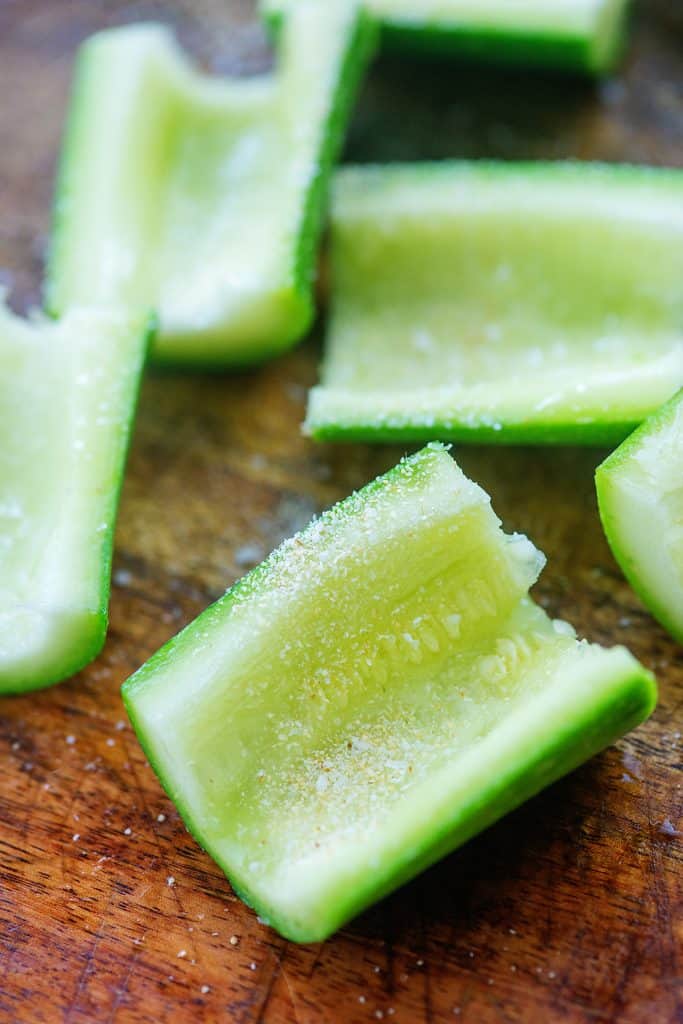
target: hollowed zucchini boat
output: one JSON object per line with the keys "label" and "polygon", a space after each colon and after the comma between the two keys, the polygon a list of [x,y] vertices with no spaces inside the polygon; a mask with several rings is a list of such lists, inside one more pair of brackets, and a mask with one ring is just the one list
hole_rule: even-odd
{"label": "hollowed zucchini boat", "polygon": [[431,445],[322,516],[290,540],[163,648],[123,686],[124,701],[147,756],[196,838],[226,872],[237,892],[282,934],[298,941],[322,940],[360,910],[411,877],[636,725],[650,713],[656,697],[653,678],[622,648],[607,650],[577,640],[567,624],[553,621],[527,597],[545,559],[524,536],[505,536],[484,492],[466,478],[441,446]]}
{"label": "hollowed zucchini boat", "polygon": [[22,321],[0,306],[0,361],[3,370],[0,403],[0,694],[37,689],[64,679],[91,661],[101,649],[106,634],[114,524],[128,441],[147,344],[148,319],[100,309],[75,309],[59,323]]}
{"label": "hollowed zucchini boat", "polygon": [[[629,0],[367,0],[369,9],[382,25],[384,41],[390,46],[470,57],[480,60],[564,69],[592,74],[605,74],[613,69],[622,52],[625,39]],[[261,6],[266,18],[276,23],[294,0],[262,0]]]}
{"label": "hollowed zucchini boat", "polygon": [[277,70],[259,77],[228,80],[207,76],[189,65],[167,29],[157,24],[139,24],[102,32],[88,40],[80,53],[60,173],[46,298],[49,309],[57,314],[84,303],[155,308],[160,322],[151,354],[160,362],[221,367],[261,361],[291,345],[305,333],[314,315],[313,284],[317,243],[329,175],[337,154],[357,81],[370,53],[375,35],[371,21],[348,0],[303,0],[288,16],[279,37]]}
{"label": "hollowed zucchini boat", "polygon": [[499,443],[618,443],[683,384],[683,171],[582,164],[446,163],[347,168],[337,175],[333,205],[331,316],[320,385],[311,392],[306,428],[317,439],[489,441]]}

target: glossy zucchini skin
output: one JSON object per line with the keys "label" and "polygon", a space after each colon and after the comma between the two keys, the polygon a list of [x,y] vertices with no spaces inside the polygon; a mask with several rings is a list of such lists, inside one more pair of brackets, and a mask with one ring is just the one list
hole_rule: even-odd
{"label": "glossy zucchini skin", "polygon": [[567,624],[554,624],[525,595],[544,561],[525,537],[505,537],[483,491],[465,478],[441,446],[433,444],[334,508],[286,543],[161,650],[123,686],[123,699],[146,755],[197,841],[222,866],[239,895],[285,937],[300,942],[321,941],[369,904],[397,887],[646,718],[657,700],[654,679],[622,647],[608,651],[576,640]]}
{"label": "glossy zucchini skin", "polygon": [[310,394],[305,429],[315,440],[408,442],[432,439],[513,444],[616,444],[683,385],[683,295],[678,284],[683,276],[683,173],[675,170],[572,163],[447,162],[343,168],[336,177],[331,230],[331,312],[320,383]]}
{"label": "glossy zucchini skin", "polygon": [[86,302],[156,310],[159,324],[151,350],[154,360],[164,364],[217,370],[260,363],[293,345],[306,333],[315,313],[313,289],[317,248],[331,171],[337,157],[357,85],[376,43],[376,25],[356,4],[336,0],[324,6],[307,0],[287,17],[279,38],[276,72],[250,79],[217,79],[192,68],[166,28],[156,24],[136,24],[98,34],[85,43],[79,55],[54,207],[54,226],[46,290],[46,305],[54,315]]}
{"label": "glossy zucchini skin", "polygon": [[596,486],[600,513],[605,533],[613,553],[630,584],[653,615],[679,643],[683,643],[683,545],[681,541],[681,524],[683,520],[683,493],[680,486],[683,469],[683,390],[637,429],[596,470]]}
{"label": "glossy zucchini skin", "polygon": [[75,674],[98,654],[106,637],[114,529],[126,455],[151,326],[148,317],[101,309],[74,309],[60,322],[25,322],[2,307],[0,311],[0,361],[4,369],[0,410],[0,512],[3,522],[0,563],[0,694],[19,693],[43,688]]}
{"label": "glossy zucchini skin", "polygon": [[[370,0],[369,7],[381,27],[382,43],[387,49],[428,55],[449,56],[488,63],[554,70],[598,76],[609,74],[617,66],[625,47],[630,0],[573,0],[562,5],[564,14],[549,20],[548,12],[553,8],[544,0],[525,5],[525,10],[512,15],[508,0],[487,0],[477,5],[459,0],[430,5],[422,0]],[[289,0],[262,0],[261,11],[275,32]]]}

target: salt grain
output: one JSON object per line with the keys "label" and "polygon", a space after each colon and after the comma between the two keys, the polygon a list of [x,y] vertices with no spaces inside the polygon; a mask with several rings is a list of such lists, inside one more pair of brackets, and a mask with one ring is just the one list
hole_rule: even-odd
{"label": "salt grain", "polygon": [[70,734],[66,736],[66,740],[65,741],[67,745],[74,745],[76,741],[76,737],[72,734]]}
{"label": "salt grain", "polygon": [[175,884],[175,880],[176,881],[174,876],[168,876],[166,882],[167,880],[167,886],[172,888]]}
{"label": "salt grain", "polygon": [[185,949],[181,949],[177,954],[178,959],[179,958],[184,958],[187,956],[187,952]]}
{"label": "salt grain", "polygon": [[[232,946],[237,946],[239,943],[239,937],[236,935],[232,935],[229,941]],[[217,934],[219,933],[215,933],[213,934]]]}
{"label": "salt grain", "polygon": [[157,815],[157,819],[156,819],[158,823],[163,823],[166,819],[166,815],[162,813],[161,813]]}
{"label": "salt grain", "polygon": [[210,992],[210,986],[206,985],[202,985],[200,991],[202,994],[206,994]]}

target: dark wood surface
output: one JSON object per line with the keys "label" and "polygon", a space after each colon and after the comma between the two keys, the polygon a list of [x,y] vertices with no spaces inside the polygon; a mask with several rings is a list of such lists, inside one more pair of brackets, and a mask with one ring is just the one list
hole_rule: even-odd
{"label": "dark wood surface", "polygon": [[[463,449],[457,453],[466,471],[490,491],[507,528],[527,531],[550,559],[537,595],[553,614],[565,616],[594,641],[626,643],[660,677],[661,703],[652,721],[321,945],[295,948],[267,929],[235,898],[222,874],[189,837],[146,763],[123,712],[118,689],[127,675],[248,567],[315,513],[397,461],[399,448],[316,447],[299,435],[306,389],[314,380],[320,346],[314,337],[291,355],[254,373],[233,377],[147,375],[121,507],[108,644],[100,659],[78,677],[48,692],[0,703],[0,1022],[155,1024],[162,1021],[297,1024],[324,1022],[488,1022],[663,1024],[683,1020],[680,968],[682,922],[680,720],[683,654],[644,611],[613,563],[598,524],[591,474],[602,452]],[[601,158],[683,166],[683,21],[673,0],[643,5],[623,74],[597,87],[569,78],[459,69],[452,65],[383,60],[364,89],[347,150],[353,160],[465,156]],[[211,69],[250,73],[268,65],[268,51],[249,3],[225,0],[173,3],[73,0],[0,0],[0,265],[17,309],[37,303],[54,162],[74,45],[103,24],[160,16],[176,24],[184,41]]]}

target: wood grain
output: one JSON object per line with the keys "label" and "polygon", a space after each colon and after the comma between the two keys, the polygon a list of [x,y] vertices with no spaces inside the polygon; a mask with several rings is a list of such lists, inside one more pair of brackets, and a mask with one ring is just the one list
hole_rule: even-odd
{"label": "wood grain", "polygon": [[[591,474],[601,452],[461,449],[463,468],[489,490],[507,527],[528,532],[550,558],[538,595],[552,613],[565,616],[594,641],[626,643],[661,679],[661,705],[651,722],[356,921],[324,945],[298,948],[279,939],[236,900],[221,873],[190,839],[148,766],[125,719],[118,688],[129,673],[259,557],[310,517],[395,462],[399,448],[315,447],[299,434],[306,389],[313,382],[320,349],[315,337],[291,355],[254,373],[233,377],[147,375],[121,508],[108,644],[98,662],[74,679],[44,694],[0,702],[0,1022],[144,1024],[227,1021],[243,1024],[314,1024],[367,1021],[562,1024],[666,1024],[683,1020],[680,961],[682,924],[680,714],[683,691],[683,654],[642,609],[608,553],[597,519]],[[571,79],[385,59],[376,67],[364,91],[347,148],[353,160],[466,156],[603,158],[683,166],[683,24],[670,0],[644,5],[623,75],[596,87]],[[270,57],[249,3],[232,1],[0,0],[0,263],[18,309],[37,303],[52,175],[72,55],[78,40],[102,25],[161,15],[176,25],[184,41],[210,69],[250,73],[266,66]]]}

